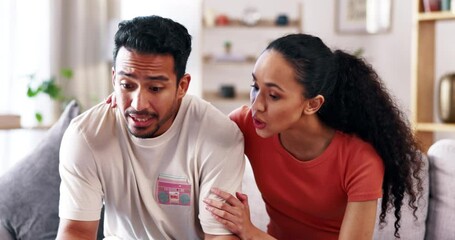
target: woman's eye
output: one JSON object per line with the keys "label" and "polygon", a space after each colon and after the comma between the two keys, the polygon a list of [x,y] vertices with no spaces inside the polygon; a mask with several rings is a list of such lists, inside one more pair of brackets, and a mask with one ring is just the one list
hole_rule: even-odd
{"label": "woman's eye", "polygon": [[252,84],[250,85],[254,90],[258,90],[258,88],[257,84]]}
{"label": "woman's eye", "polygon": [[276,95],[271,94],[269,95],[272,100],[279,100],[280,98],[280,97]]}

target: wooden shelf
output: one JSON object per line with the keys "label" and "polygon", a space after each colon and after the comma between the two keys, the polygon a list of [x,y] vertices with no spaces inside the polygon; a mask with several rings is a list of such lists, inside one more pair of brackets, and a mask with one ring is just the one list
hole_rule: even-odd
{"label": "wooden shelf", "polygon": [[222,58],[218,58],[211,55],[204,55],[203,58],[203,62],[206,64],[212,64],[210,63],[217,64],[254,64],[256,61],[257,57],[255,56],[244,56],[244,58],[242,59],[236,59]]}
{"label": "wooden shelf", "polygon": [[415,130],[415,134],[422,146],[422,151],[426,152],[430,146],[434,143],[434,133],[439,132],[455,132],[455,124],[440,123],[435,115],[436,105],[435,89],[437,87],[435,83],[436,73],[436,42],[437,30],[436,26],[437,22],[455,20],[455,14],[449,11],[429,12],[423,12],[422,0],[414,0],[415,5],[413,22],[412,49],[412,118],[413,126]]}
{"label": "wooden shelf", "polygon": [[257,24],[253,25],[248,25],[244,24],[241,20],[235,19],[231,19],[227,25],[220,25],[208,26],[205,24],[203,24],[204,28],[209,29],[214,29],[221,28],[219,29],[234,28],[244,28],[248,29],[259,28],[300,28],[300,20],[298,19],[290,20],[288,24],[286,25],[276,25],[275,20],[271,20],[267,19],[259,20]]}
{"label": "wooden shelf", "polygon": [[455,19],[455,15],[453,12],[447,11],[442,11],[440,12],[429,12],[419,13],[417,18],[419,22],[420,21],[434,21],[447,20],[451,20]]}
{"label": "wooden shelf", "polygon": [[455,132],[455,123],[450,124],[442,123],[417,123],[416,125],[416,129],[417,131],[428,132]]}
{"label": "wooden shelf", "polygon": [[203,92],[203,98],[207,100],[208,101],[230,101],[228,102],[237,101],[248,101],[249,103],[249,92],[237,92],[234,98],[230,98],[222,97],[219,93],[210,91],[205,91],[207,92]]}

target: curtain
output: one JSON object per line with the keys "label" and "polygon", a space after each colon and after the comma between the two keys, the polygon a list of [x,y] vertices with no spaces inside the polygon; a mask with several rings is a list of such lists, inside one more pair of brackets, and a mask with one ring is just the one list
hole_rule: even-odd
{"label": "curtain", "polygon": [[[64,105],[55,104],[49,97],[43,94],[33,98],[27,97],[27,88],[30,83],[37,84],[54,76],[62,89],[62,93],[67,99],[77,99],[84,110],[103,100],[112,90],[110,77],[111,71],[113,37],[112,22],[119,17],[119,0],[80,0],[76,1],[58,0],[0,0],[0,73],[0,114],[20,114],[23,127],[36,126],[35,112],[41,112],[43,116],[43,126],[49,126],[57,119],[63,109]],[[74,76],[70,79],[63,78],[60,73],[62,69],[71,69]],[[33,82],[28,76],[35,75]]]}
{"label": "curtain", "polygon": [[[111,81],[112,44],[113,38],[110,28],[112,24],[113,19],[118,19],[119,12],[117,0],[80,0],[76,1],[58,0],[51,0],[51,50],[51,71],[57,78],[58,83],[62,86],[64,92],[67,97],[76,99],[80,104],[83,110],[88,108],[98,103],[108,96],[112,92]],[[75,75],[70,79],[61,78],[60,71],[63,69],[71,69]]]}

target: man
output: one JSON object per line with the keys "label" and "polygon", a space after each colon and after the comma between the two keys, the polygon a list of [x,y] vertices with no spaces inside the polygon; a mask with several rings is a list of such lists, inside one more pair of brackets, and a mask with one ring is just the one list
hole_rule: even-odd
{"label": "man", "polygon": [[62,181],[60,189],[60,223],[58,239],[95,239],[103,202],[105,207],[104,234],[106,238],[124,239],[237,239],[212,217],[205,207],[203,198],[213,198],[209,188],[217,187],[233,193],[240,190],[244,167],[242,135],[234,123],[207,102],[186,94],[191,78],[185,71],[187,60],[191,50],[191,37],[183,26],[169,19],[153,16],[135,18],[121,23],[115,37],[114,63],[112,80],[117,108],[112,108],[103,102],[75,118],[63,137],[60,153],[60,173]]}

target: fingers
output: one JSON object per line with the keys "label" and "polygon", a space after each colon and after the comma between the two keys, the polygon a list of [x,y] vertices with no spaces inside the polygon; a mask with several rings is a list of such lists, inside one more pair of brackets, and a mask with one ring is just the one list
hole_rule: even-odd
{"label": "fingers", "polygon": [[117,106],[116,99],[115,95],[112,93],[105,99],[105,103],[107,104],[111,104],[110,105],[111,108],[115,108]]}
{"label": "fingers", "polygon": [[207,209],[216,220],[222,224],[230,231],[238,236],[244,236],[249,229],[251,229],[252,224],[250,218],[248,203],[248,195],[238,192],[235,193],[236,197],[217,188],[214,188],[210,191],[223,200],[207,199],[202,200],[207,204],[205,208]]}
{"label": "fingers", "polygon": [[228,193],[217,188],[213,188],[212,187],[211,192],[218,196],[222,199],[224,200],[228,203],[233,206],[239,206],[243,205],[238,199],[229,193]]}
{"label": "fingers", "polygon": [[246,194],[238,192],[236,192],[236,197],[242,202],[248,202],[248,196]]}

